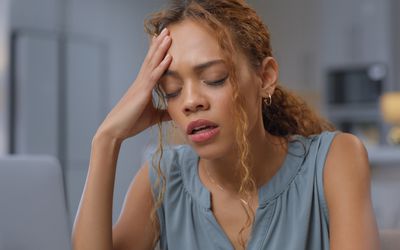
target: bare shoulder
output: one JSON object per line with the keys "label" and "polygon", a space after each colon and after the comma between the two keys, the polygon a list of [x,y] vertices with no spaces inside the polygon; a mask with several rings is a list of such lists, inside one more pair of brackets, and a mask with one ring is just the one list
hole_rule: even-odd
{"label": "bare shoulder", "polygon": [[327,204],[330,222],[330,229],[331,249],[379,249],[377,228],[371,200],[370,186],[371,178],[367,151],[361,140],[353,135],[345,133],[338,133],[333,140],[326,159],[324,170],[324,191]]}
{"label": "bare shoulder", "polygon": [[332,178],[339,177],[342,175],[348,176],[354,174],[368,174],[370,170],[369,166],[367,150],[361,140],[357,137],[351,134],[347,133],[338,133],[334,138],[330,147],[329,152],[326,159],[325,168],[325,173],[327,173],[324,177],[328,178]]}
{"label": "bare shoulder", "polygon": [[113,228],[113,241],[114,249],[152,249],[157,229],[155,228],[151,218],[151,212],[153,209],[153,198],[149,173],[149,166],[146,161],[138,171],[131,183],[125,197],[124,203],[119,217]]}
{"label": "bare shoulder", "polygon": [[368,160],[368,155],[366,149],[361,140],[352,134],[344,133],[338,133],[334,138],[331,145],[326,159],[324,171],[324,186],[329,206],[329,200],[335,200],[336,197],[343,197],[344,192],[348,194],[354,193],[354,195],[358,195],[357,192],[365,192],[369,191],[370,179],[370,168]]}

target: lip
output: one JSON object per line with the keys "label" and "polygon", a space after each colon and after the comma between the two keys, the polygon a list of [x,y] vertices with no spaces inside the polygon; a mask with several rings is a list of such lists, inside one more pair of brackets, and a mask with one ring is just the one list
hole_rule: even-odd
{"label": "lip", "polygon": [[[187,127],[186,132],[190,140],[196,143],[202,143],[207,141],[213,138],[218,134],[220,130],[219,126],[215,123],[204,119],[200,119],[190,123]],[[214,127],[194,134],[192,134],[192,133],[195,128],[202,126],[210,126]]]}
{"label": "lip", "polygon": [[215,123],[204,119],[198,119],[200,120],[196,120],[189,123],[186,130],[187,135],[191,135],[194,128],[202,126],[214,126],[218,127],[219,126]]}
{"label": "lip", "polygon": [[195,143],[204,143],[210,140],[216,136],[219,132],[220,131],[219,127],[214,127],[216,128],[209,129],[195,134],[191,134],[188,136],[191,141]]}

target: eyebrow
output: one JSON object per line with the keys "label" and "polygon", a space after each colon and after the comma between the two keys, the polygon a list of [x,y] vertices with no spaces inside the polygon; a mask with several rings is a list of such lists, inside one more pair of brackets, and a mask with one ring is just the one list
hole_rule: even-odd
{"label": "eyebrow", "polygon": [[[217,64],[223,64],[224,62],[224,60],[220,59],[216,59],[218,60],[213,60],[203,63],[197,65],[193,67],[193,69],[196,73],[200,73],[206,69]],[[170,70],[166,70],[163,75],[164,76],[169,76],[178,77],[179,75],[177,71]]]}

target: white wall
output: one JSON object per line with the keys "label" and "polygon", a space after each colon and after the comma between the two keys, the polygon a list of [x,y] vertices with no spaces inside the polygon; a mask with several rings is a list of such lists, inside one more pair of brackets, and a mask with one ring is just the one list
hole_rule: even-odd
{"label": "white wall", "polygon": [[[115,1],[73,0],[69,7],[66,27],[67,31],[76,34],[84,34],[104,42],[108,47],[108,55],[109,57],[107,62],[108,74],[107,86],[109,93],[107,100],[104,100],[108,111],[114,106],[135,78],[147,50],[147,37],[144,32],[143,25],[143,21],[147,14],[158,9],[161,1],[143,1],[139,2],[135,1]],[[123,202],[124,195],[135,173],[142,162],[142,156],[145,149],[145,145],[149,144],[149,134],[146,132],[124,142],[118,161],[117,177],[114,195],[114,211],[113,218],[116,220]],[[67,178],[69,190],[69,198],[72,217],[74,216],[82,190],[87,166],[87,162],[80,165],[69,165],[67,172]],[[89,156],[89,143],[87,146],[83,156]]]}
{"label": "white wall", "polygon": [[294,1],[288,0],[252,1],[248,1],[259,13],[269,28],[271,35],[272,46],[274,55],[277,59],[280,67],[280,80],[283,85],[295,91],[308,99],[311,105],[318,107],[320,102],[320,93],[322,77],[322,70],[321,59],[319,54],[321,45],[321,29],[320,14],[322,2],[317,0]]}
{"label": "white wall", "polygon": [[400,69],[400,56],[400,14],[399,16],[400,10],[400,1],[396,0],[391,0],[391,26],[393,35],[392,44],[391,46],[393,50],[393,71],[394,86],[393,86],[395,90],[400,91]]}
{"label": "white wall", "polygon": [[60,22],[61,0],[38,0],[34,1],[28,0],[12,0],[11,3],[11,13],[10,17],[12,29],[37,29],[43,31],[54,31],[59,30],[60,26]]}
{"label": "white wall", "polygon": [[364,63],[380,61],[387,62],[390,55],[390,0],[354,0],[350,1],[344,0],[332,1],[324,0],[323,19],[321,20],[324,24],[323,41],[325,49],[322,55],[328,65],[345,64]]}
{"label": "white wall", "polygon": [[7,134],[8,126],[7,120],[8,115],[7,111],[8,101],[6,93],[8,92],[7,84],[9,64],[8,60],[9,56],[8,52],[9,50],[9,41],[8,37],[9,33],[9,0],[0,0],[0,154],[6,154],[8,150],[8,132]]}
{"label": "white wall", "polygon": [[[321,23],[323,23],[322,38],[323,36],[321,53],[322,63],[325,68],[347,65],[360,65],[379,62],[387,64],[390,70],[394,69],[392,63],[392,57],[393,51],[391,42],[393,39],[393,35],[391,31],[391,0],[341,0],[333,1],[325,0],[323,6]],[[393,80],[390,78],[386,89],[392,89]]]}

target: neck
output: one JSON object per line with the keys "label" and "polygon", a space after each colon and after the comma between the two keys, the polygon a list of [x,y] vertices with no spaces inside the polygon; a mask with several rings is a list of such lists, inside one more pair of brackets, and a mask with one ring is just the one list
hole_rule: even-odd
{"label": "neck", "polygon": [[[284,139],[271,135],[262,128],[262,131],[258,131],[258,133],[253,133],[249,135],[249,158],[248,162],[250,170],[250,174],[254,179],[257,188],[265,184],[279,169],[282,164],[286,154],[287,146]],[[212,185],[220,189],[222,188],[227,191],[237,193],[241,184],[241,177],[238,170],[240,159],[238,150],[232,150],[230,153],[221,158],[209,160],[205,159],[201,159],[199,165],[202,170],[204,176],[209,179]]]}

